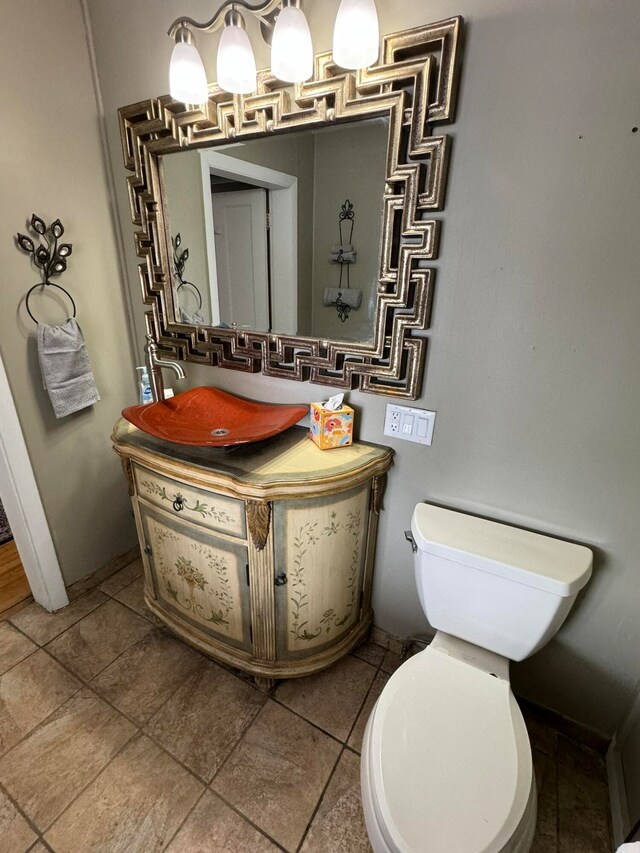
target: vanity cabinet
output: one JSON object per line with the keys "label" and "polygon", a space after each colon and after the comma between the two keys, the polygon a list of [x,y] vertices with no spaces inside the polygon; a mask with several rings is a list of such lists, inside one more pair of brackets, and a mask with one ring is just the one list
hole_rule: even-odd
{"label": "vanity cabinet", "polygon": [[266,680],[310,674],[332,664],[364,639],[373,619],[370,601],[377,526],[385,477],[393,459],[391,449],[362,442],[323,452],[307,438],[307,431],[296,427],[266,442],[225,450],[168,444],[120,420],[111,436],[127,477],[143,557],[146,605],[151,612],[183,639],[215,658]]}

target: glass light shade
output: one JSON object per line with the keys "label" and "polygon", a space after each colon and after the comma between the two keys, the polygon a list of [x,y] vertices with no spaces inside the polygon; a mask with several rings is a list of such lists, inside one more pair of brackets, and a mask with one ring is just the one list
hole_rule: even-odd
{"label": "glass light shade", "polygon": [[174,47],[171,58],[169,75],[170,79],[170,93],[172,98],[187,104],[204,104],[208,99],[208,94],[206,74],[201,58],[195,46],[184,42],[178,42]]}
{"label": "glass light shade", "polygon": [[347,69],[356,69],[368,67],[377,61],[379,50],[379,26],[377,12],[374,0],[341,0],[334,28],[333,49],[333,59],[338,66]]}
{"label": "glass light shade", "polygon": [[310,78],[313,71],[313,50],[311,36],[305,15],[300,8],[293,6],[288,6],[282,9],[278,16],[273,33],[271,55],[272,66],[271,70],[275,77],[286,82],[301,82]]}
{"label": "glass light shade", "polygon": [[219,44],[217,58],[217,83],[225,91],[237,94],[246,94],[256,91],[256,64],[252,48],[247,34],[244,29],[232,25],[225,27],[222,32]]}

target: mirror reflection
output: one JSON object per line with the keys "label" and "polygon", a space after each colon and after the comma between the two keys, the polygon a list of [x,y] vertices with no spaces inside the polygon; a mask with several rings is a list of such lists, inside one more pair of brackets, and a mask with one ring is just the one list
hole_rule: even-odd
{"label": "mirror reflection", "polygon": [[162,192],[172,256],[177,322],[349,341],[372,342],[375,322],[388,130],[388,119],[379,118],[160,156]]}

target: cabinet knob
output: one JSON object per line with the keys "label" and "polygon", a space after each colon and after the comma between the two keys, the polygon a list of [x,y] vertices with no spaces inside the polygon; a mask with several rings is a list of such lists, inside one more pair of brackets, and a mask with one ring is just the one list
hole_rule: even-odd
{"label": "cabinet knob", "polygon": [[146,545],[143,550],[144,552],[147,556],[151,556],[152,554],[152,550],[150,546],[148,545]]}
{"label": "cabinet knob", "polygon": [[275,578],[274,582],[276,586],[282,586],[286,584],[288,580],[287,576],[284,572],[280,572]]}
{"label": "cabinet knob", "polygon": [[184,498],[180,493],[176,494],[172,504],[175,511],[179,512],[184,509]]}

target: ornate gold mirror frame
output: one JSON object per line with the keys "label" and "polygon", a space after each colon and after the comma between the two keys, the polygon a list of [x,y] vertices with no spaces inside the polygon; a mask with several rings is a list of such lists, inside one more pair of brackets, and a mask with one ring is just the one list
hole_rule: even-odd
{"label": "ornate gold mirror frame", "polygon": [[[211,85],[207,104],[195,109],[164,96],[119,109],[125,165],[134,174],[127,178],[138,255],[145,260],[139,268],[149,330],[162,348],[187,361],[339,387],[413,399],[420,395],[427,340],[411,332],[428,328],[435,271],[426,264],[437,256],[441,223],[428,214],[443,209],[450,145],[448,135],[430,136],[430,125],[454,121],[462,45],[462,17],[453,18],[386,36],[383,40],[381,63],[363,71],[345,72],[333,63],[330,52],[316,55],[313,80],[293,86],[279,82],[269,70],[259,71],[257,92],[250,96],[233,96]],[[205,326],[189,326],[175,321],[175,295],[158,156],[179,150],[223,144],[234,139],[272,135],[292,130],[379,116],[388,117],[389,127],[377,308],[373,343],[352,343]]]}

